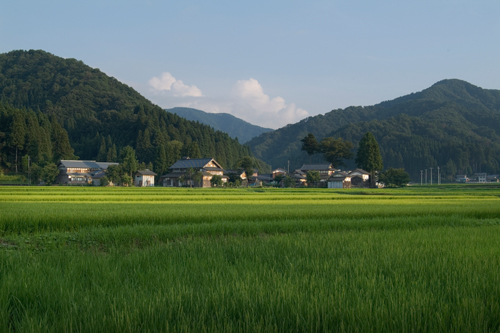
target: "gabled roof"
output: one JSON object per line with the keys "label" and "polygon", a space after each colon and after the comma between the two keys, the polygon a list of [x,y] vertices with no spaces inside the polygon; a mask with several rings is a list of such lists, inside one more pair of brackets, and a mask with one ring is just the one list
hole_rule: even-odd
{"label": "gabled roof", "polygon": [[299,169],[303,171],[312,170],[329,170],[333,169],[332,164],[330,163],[325,163],[321,164],[305,164]]}
{"label": "gabled roof", "polygon": [[107,162],[97,162],[93,160],[61,160],[58,165],[58,167],[71,168],[80,168],[101,169],[106,169],[111,165],[119,165],[119,163]]}
{"label": "gabled roof", "polygon": [[157,174],[153,172],[148,169],[144,170],[140,170],[136,172],[136,174],[143,175],[151,175],[156,176]]}
{"label": "gabled roof", "polygon": [[221,165],[212,158],[207,158],[191,159],[187,158],[189,159],[183,159],[179,160],[173,164],[170,168],[171,169],[190,169],[188,168],[199,169],[204,168],[208,163],[212,162],[221,169],[223,169]]}
{"label": "gabled roof", "polygon": [[354,170],[349,173],[351,176],[354,173],[365,174],[369,175],[370,173],[362,169],[358,168]]}

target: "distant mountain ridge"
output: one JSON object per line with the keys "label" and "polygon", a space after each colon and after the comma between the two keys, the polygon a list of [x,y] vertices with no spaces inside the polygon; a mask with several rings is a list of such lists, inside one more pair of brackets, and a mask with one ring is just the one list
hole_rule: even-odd
{"label": "distant mountain ridge", "polygon": [[[438,82],[427,89],[372,106],[362,107],[351,107],[335,110],[325,114],[307,118],[299,122],[259,136],[248,142],[255,156],[274,166],[285,165],[289,160],[291,169],[299,166],[308,159],[307,154],[301,150],[301,139],[312,132],[319,140],[327,136],[341,137],[357,144],[366,131],[371,131],[379,142],[386,167],[405,167],[415,179],[420,179],[420,170],[446,164],[451,161],[460,173],[482,172],[500,173],[500,91],[483,89],[461,80],[453,79]],[[312,158],[321,161],[321,155]]]}
{"label": "distant mountain ridge", "polygon": [[181,107],[177,107],[170,109],[166,109],[166,111],[176,114],[188,120],[197,121],[203,124],[208,125],[215,129],[226,133],[233,138],[238,138],[239,142],[244,143],[263,133],[273,131],[273,129],[260,127],[247,122],[230,114],[224,113],[208,113],[197,109]]}

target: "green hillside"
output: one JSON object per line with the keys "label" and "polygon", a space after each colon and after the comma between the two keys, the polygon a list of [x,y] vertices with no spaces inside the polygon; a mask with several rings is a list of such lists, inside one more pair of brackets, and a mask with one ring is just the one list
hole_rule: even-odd
{"label": "green hillside", "polygon": [[190,108],[178,107],[165,110],[178,115],[189,120],[197,121],[203,124],[208,125],[217,130],[228,133],[231,138],[238,138],[239,142],[244,143],[261,134],[272,131],[270,128],[265,128],[251,124],[230,114],[224,113],[208,113],[200,110]]}
{"label": "green hillside", "polygon": [[[134,148],[140,161],[147,163],[152,162],[156,171],[160,173],[182,156],[201,157],[213,157],[226,167],[232,167],[242,157],[251,153],[248,148],[221,131],[215,131],[209,126],[186,120],[174,114],[166,112],[146,99],[133,89],[96,69],[92,68],[77,60],[58,57],[43,51],[14,51],[0,55],[0,103],[19,109],[28,109],[45,114],[54,122],[60,123],[67,132],[75,155],[82,159],[113,159],[122,148],[129,145]],[[11,148],[5,153],[8,157],[13,155]]]}
{"label": "green hillside", "polygon": [[[298,167],[309,158],[301,149],[300,139],[312,132],[318,139],[329,136],[340,137],[355,142],[355,147],[365,132],[372,131],[380,145],[385,167],[405,167],[410,173],[413,179],[420,179],[420,170],[431,167],[444,166],[450,162],[450,169],[454,164],[457,173],[466,173],[481,172],[500,173],[500,90],[486,90],[460,80],[445,80],[437,83],[428,89],[369,107],[351,107],[341,110],[334,110],[326,114],[308,118],[298,123],[259,136],[248,143],[257,157],[274,166],[285,165],[290,159],[290,167]],[[321,156],[317,155],[312,158],[321,161]]]}

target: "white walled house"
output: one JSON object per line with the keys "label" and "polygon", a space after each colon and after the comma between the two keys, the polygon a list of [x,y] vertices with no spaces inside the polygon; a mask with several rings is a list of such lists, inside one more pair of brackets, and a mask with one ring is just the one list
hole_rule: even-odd
{"label": "white walled house", "polygon": [[134,180],[134,185],[138,187],[147,187],[154,186],[155,182],[155,177],[157,174],[153,172],[148,169],[144,170],[140,170],[136,172]]}
{"label": "white walled house", "polygon": [[475,177],[477,181],[479,183],[486,183],[487,178],[487,174],[485,173],[475,173],[474,175],[474,179]]}

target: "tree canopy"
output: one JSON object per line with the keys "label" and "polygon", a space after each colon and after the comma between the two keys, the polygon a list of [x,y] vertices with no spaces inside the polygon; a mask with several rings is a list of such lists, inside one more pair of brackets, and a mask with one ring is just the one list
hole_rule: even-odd
{"label": "tree canopy", "polygon": [[410,181],[410,177],[408,173],[402,168],[394,169],[395,168],[390,168],[385,171],[381,173],[379,177],[379,181],[383,183],[387,186],[391,186],[400,187],[407,185]]}
{"label": "tree canopy", "polygon": [[338,167],[345,164],[344,160],[350,159],[354,156],[351,150],[353,149],[353,144],[340,138],[327,137],[322,140],[319,146],[325,160],[331,163],[334,168]]}
{"label": "tree canopy", "polygon": [[245,172],[248,181],[254,172],[254,167],[255,165],[253,159],[249,156],[244,156],[239,163],[239,165]]}
{"label": "tree canopy", "polygon": [[316,153],[319,152],[319,145],[315,137],[312,133],[309,133],[308,135],[301,140],[302,144],[301,150],[306,151],[309,156],[310,157]]}

